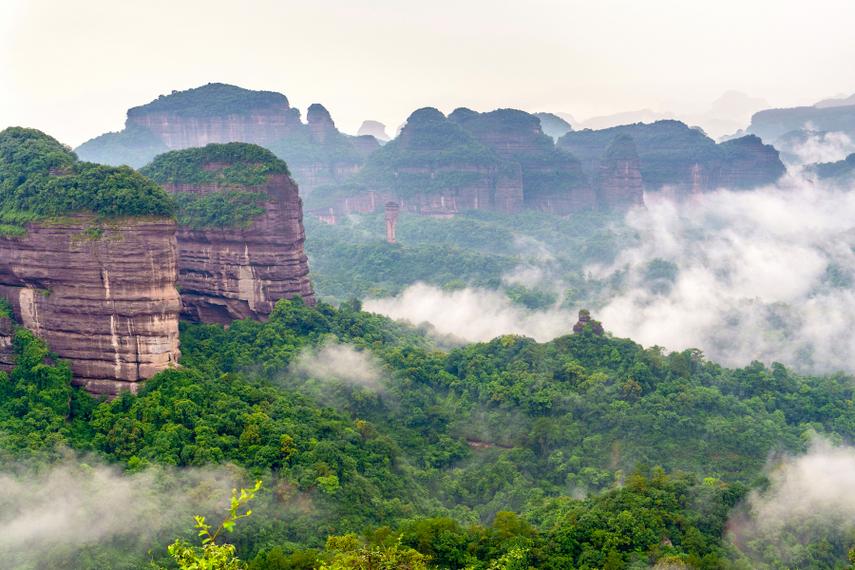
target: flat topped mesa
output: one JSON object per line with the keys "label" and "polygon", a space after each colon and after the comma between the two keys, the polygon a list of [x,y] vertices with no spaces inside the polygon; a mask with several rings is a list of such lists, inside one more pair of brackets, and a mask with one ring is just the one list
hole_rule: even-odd
{"label": "flat topped mesa", "polygon": [[[173,202],[163,190],[128,167],[118,168],[79,162],[75,155],[51,137],[32,129],[10,128],[0,133],[0,296],[10,304],[15,320],[41,337],[53,352],[69,363],[75,383],[96,394],[114,395],[122,390],[136,391],[139,382],[178,362],[178,331],[179,297],[175,288],[177,252]],[[0,314],[0,366],[11,366],[9,344],[13,333],[9,318]]]}
{"label": "flat topped mesa", "polygon": [[302,220],[302,202],[286,165],[269,151],[258,146],[244,143],[229,143],[171,152],[158,157],[141,172],[160,184],[175,197],[178,209],[179,285],[183,315],[189,319],[204,322],[227,323],[235,319],[267,317],[278,299],[300,297],[309,304],[314,304],[307,259],[303,247],[305,236]]}

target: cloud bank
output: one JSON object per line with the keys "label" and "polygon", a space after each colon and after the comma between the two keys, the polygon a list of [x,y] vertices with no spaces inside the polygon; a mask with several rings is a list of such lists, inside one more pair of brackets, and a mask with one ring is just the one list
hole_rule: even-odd
{"label": "cloud bank", "polygon": [[764,491],[752,491],[742,509],[735,513],[728,525],[728,536],[741,551],[757,561],[769,563],[770,555],[780,561],[798,563],[793,557],[804,554],[804,547],[826,539],[848,545],[848,536],[855,527],[855,496],[851,491],[855,482],[855,448],[847,446],[835,447],[825,439],[816,437],[806,455],[785,458],[769,471],[770,486]]}
{"label": "cloud bank", "polygon": [[546,341],[569,332],[576,321],[572,311],[558,310],[530,311],[514,304],[500,291],[470,288],[448,291],[429,285],[418,283],[409,287],[397,297],[368,300],[363,303],[365,310],[386,315],[397,320],[405,320],[415,325],[430,324],[433,334],[442,338],[470,342],[486,341],[504,334],[519,334]]}
{"label": "cloud bank", "polygon": [[308,348],[301,352],[291,367],[291,371],[299,376],[323,381],[335,380],[377,391],[381,390],[382,367],[374,356],[369,351],[360,351],[349,345],[330,342],[315,348]]}
{"label": "cloud bank", "polygon": [[[721,190],[678,202],[648,194],[647,207],[629,212],[624,222],[641,238],[626,247],[612,264],[586,267],[584,272],[597,282],[596,300],[586,304],[611,332],[649,346],[658,345],[670,350],[701,348],[710,358],[731,366],[748,365],[752,360],[777,361],[811,372],[855,371],[855,251],[855,193],[827,187],[791,177],[776,186],[741,192]],[[429,323],[437,336],[450,336],[463,341],[485,341],[502,334],[523,334],[542,341],[570,332],[579,306],[532,311],[511,303],[501,291],[470,288],[448,292],[425,284],[414,284],[397,297],[365,301],[365,309],[417,324]],[[550,283],[549,256],[535,256],[505,278],[506,283],[561,290],[563,283]]]}

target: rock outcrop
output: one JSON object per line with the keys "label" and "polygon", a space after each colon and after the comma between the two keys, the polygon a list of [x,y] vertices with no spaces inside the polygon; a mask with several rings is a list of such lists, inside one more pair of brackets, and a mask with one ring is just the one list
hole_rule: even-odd
{"label": "rock outcrop", "polygon": [[278,299],[300,296],[308,304],[314,304],[307,260],[303,248],[305,237],[302,221],[302,203],[296,186],[283,162],[261,147],[238,143],[169,152],[158,158],[142,171],[175,196],[178,204],[179,287],[181,292],[182,314],[191,320],[226,324],[235,319],[267,317]]}
{"label": "rock outcrop", "polygon": [[597,208],[597,199],[589,178],[585,174],[578,160],[573,156],[556,148],[551,138],[542,132],[540,119],[535,116],[515,109],[501,109],[486,113],[479,113],[461,107],[449,115],[449,119],[458,124],[477,140],[497,153],[504,161],[518,164],[522,174],[524,206],[529,209],[558,214],[565,214]]}
{"label": "rock outcrop", "polygon": [[185,91],[174,91],[147,104],[129,109],[124,131],[108,133],[86,142],[75,150],[82,159],[107,164],[141,167],[163,152],[207,145],[211,143],[245,142],[259,145],[271,150],[290,165],[293,174],[306,194],[319,185],[342,182],[357,173],[368,155],[379,147],[377,140],[370,136],[352,137],[339,133],[326,109],[318,103],[310,106],[307,113],[307,123],[302,123],[300,111],[291,107],[285,95],[268,91],[253,91],[230,85],[213,83]]}
{"label": "rock outcrop", "polygon": [[701,131],[674,120],[665,120],[648,124],[640,123],[599,130],[584,130],[567,133],[558,141],[558,146],[571,153],[580,160],[584,171],[590,176],[602,170],[610,146],[619,136],[629,136],[634,142],[637,150],[642,180],[646,191],[659,191],[667,188],[677,196],[709,191],[724,186],[736,189],[745,189],[774,182],[784,174],[786,170],[776,150],[755,137],[744,137],[718,144]]}
{"label": "rock outcrop", "polygon": [[0,371],[10,372],[14,366],[15,360],[13,341],[13,322],[10,314],[2,314],[2,309],[0,309]]}
{"label": "rock outcrop", "polygon": [[393,201],[399,204],[402,210],[424,214],[448,214],[468,210],[489,210],[507,212],[515,212],[521,209],[523,200],[521,172],[518,165],[505,163],[495,151],[480,143],[458,125],[433,108],[423,108],[412,113],[399,136],[371,155],[362,171],[347,185],[331,186],[319,189],[307,199],[313,208],[333,208],[340,213],[379,211],[386,202]]}
{"label": "rock outcrop", "polygon": [[[117,219],[101,225],[92,215],[75,215],[63,219],[28,224],[25,236],[0,236],[0,295],[11,303],[17,320],[42,338],[57,355],[70,363],[75,383],[94,393],[113,395],[124,389],[135,391],[139,382],[178,362],[178,318],[180,303],[175,284],[177,273],[176,226],[174,220],[137,218]],[[0,346],[4,343],[0,331]]]}
{"label": "rock outcrop", "polygon": [[378,121],[370,120],[364,120],[356,134],[359,136],[373,136],[379,143],[384,144],[390,140],[390,138],[386,132],[386,125]]}
{"label": "rock outcrop", "polygon": [[589,311],[585,309],[579,310],[578,320],[572,329],[574,334],[584,333],[587,328],[594,334],[601,337],[604,333],[604,329],[600,321],[594,320],[591,316]]}
{"label": "rock outcrop", "polygon": [[632,138],[626,135],[619,135],[607,149],[601,162],[597,176],[597,183],[598,195],[601,209],[608,211],[620,211],[636,206],[643,206],[644,202],[643,198],[644,188],[636,146]]}
{"label": "rock outcrop", "polygon": [[[10,128],[0,132],[0,296],[8,302],[18,323],[40,336],[54,353],[69,362],[75,383],[94,393],[113,395],[124,389],[134,391],[140,381],[178,363],[178,320],[180,301],[175,285],[177,277],[176,223],[173,217],[174,203],[163,189],[127,167],[118,168],[80,162],[66,147],[43,133],[32,129]],[[0,360],[8,367],[9,321],[0,322]]]}

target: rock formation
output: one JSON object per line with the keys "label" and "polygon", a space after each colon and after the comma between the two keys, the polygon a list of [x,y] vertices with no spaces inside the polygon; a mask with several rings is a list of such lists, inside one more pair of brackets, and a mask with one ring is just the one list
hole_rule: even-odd
{"label": "rock formation", "polygon": [[556,149],[552,139],[543,133],[539,119],[533,115],[514,109],[501,109],[486,113],[479,113],[461,107],[448,116],[480,142],[489,147],[506,161],[518,164],[522,174],[524,203],[525,208],[559,214],[565,214],[597,208],[597,200],[589,179],[584,173],[578,160],[570,154]]}
{"label": "rock formation", "polygon": [[397,202],[402,210],[425,214],[450,214],[461,211],[482,209],[514,213],[521,208],[523,199],[521,173],[517,165],[504,163],[498,154],[479,142],[436,109],[424,107],[411,114],[399,137],[385,145],[369,157],[364,168],[349,184],[321,188],[307,198],[313,208],[334,208],[343,213],[377,211],[388,201]]}
{"label": "rock formation", "polygon": [[600,321],[594,320],[591,316],[589,310],[583,309],[579,311],[578,321],[573,327],[573,333],[578,334],[585,332],[586,328],[590,328],[591,332],[598,336],[602,336],[604,333],[604,329]]}
{"label": "rock formation", "polygon": [[806,169],[807,173],[821,180],[834,184],[846,185],[848,186],[855,181],[855,153],[851,153],[844,160],[832,162],[815,164],[810,166]]}
{"label": "rock formation", "polygon": [[632,138],[626,135],[618,135],[607,149],[601,162],[597,176],[597,188],[601,209],[608,211],[617,211],[644,204],[643,197],[644,188],[636,146]]}
{"label": "rock formation", "polygon": [[678,196],[714,190],[725,185],[732,188],[742,189],[775,182],[786,170],[776,150],[753,137],[745,137],[718,144],[698,129],[691,128],[678,121],[666,120],[648,124],[638,123],[595,131],[591,130],[575,131],[565,134],[557,145],[578,157],[586,174],[593,175],[600,171],[609,147],[618,136],[628,136],[633,139],[638,153],[641,176],[646,191],[657,191],[667,188]]}
{"label": "rock formation", "polygon": [[533,114],[540,120],[541,128],[543,133],[555,140],[559,139],[563,135],[573,130],[571,125],[562,118],[552,113],[541,112]]}
{"label": "rock formation", "polygon": [[286,164],[261,147],[240,142],[172,152],[160,156],[142,171],[175,196],[178,204],[179,287],[181,292],[182,314],[189,319],[205,322],[228,323],[235,319],[267,317],[278,299],[300,296],[310,305],[315,302],[308,274],[308,264],[303,248],[305,237],[302,221],[302,204],[296,185],[290,177]]}
{"label": "rock formation", "polygon": [[774,144],[781,137],[793,131],[807,130],[843,132],[855,140],[855,104],[822,107],[808,106],[790,108],[768,109],[754,113],[747,131],[762,138],[764,142]]}
{"label": "rock formation", "polygon": [[386,132],[386,125],[380,122],[372,120],[364,120],[357,133],[358,136],[373,136],[379,143],[384,144],[390,140],[390,138]]}
{"label": "rock formation", "polygon": [[177,252],[174,220],[137,218],[117,219],[100,227],[92,215],[76,215],[65,219],[28,224],[25,236],[0,236],[0,295],[11,303],[18,321],[41,337],[56,354],[70,363],[75,383],[94,393],[113,395],[124,389],[135,391],[139,382],[176,363],[178,359],[178,329],[179,297],[175,287]]}
{"label": "rock formation", "polygon": [[108,133],[86,142],[75,150],[82,159],[107,164],[125,164],[140,168],[162,152],[206,145],[210,143],[245,142],[267,147],[289,164],[296,179],[306,194],[320,185],[342,182],[358,172],[368,155],[379,147],[377,140],[370,136],[350,137],[339,132],[326,109],[317,103],[309,107],[306,124],[301,121],[299,110],[291,107],[285,95],[268,91],[253,91],[230,85],[213,83],[196,88],[164,95],[150,103],[129,109],[124,131]]}
{"label": "rock formation", "polygon": [[0,308],[0,371],[10,371],[14,366],[13,327],[12,314],[4,314]]}
{"label": "rock formation", "polygon": [[[139,382],[177,363],[179,298],[175,285],[177,274],[177,248],[172,200],[162,189],[129,168],[116,168],[78,162],[74,154],[50,137],[32,129],[10,128],[0,133],[0,296],[10,304],[17,321],[40,336],[54,353],[69,362],[75,383],[94,393],[113,395],[124,389],[135,390]],[[8,367],[9,322],[0,322],[0,359]]]}

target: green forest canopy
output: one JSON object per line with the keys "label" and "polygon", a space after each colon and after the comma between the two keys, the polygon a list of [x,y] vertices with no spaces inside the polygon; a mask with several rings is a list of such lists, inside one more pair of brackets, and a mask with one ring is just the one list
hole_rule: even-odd
{"label": "green forest canopy", "polygon": [[0,225],[19,226],[26,221],[78,213],[91,213],[104,218],[128,216],[173,216],[174,202],[163,189],[129,167],[112,167],[78,161],[73,152],[51,137],[35,129],[13,127],[0,131]]}
{"label": "green forest canopy", "polygon": [[[797,567],[832,567],[843,564],[852,538],[842,532],[813,545],[729,544],[723,536],[728,518],[749,489],[763,484],[764,465],[771,453],[804,451],[810,432],[850,441],[855,437],[855,387],[848,376],[805,377],[777,365],[728,369],[706,361],[697,350],[669,354],[587,329],[544,343],[510,335],[444,352],[436,350],[421,332],[360,310],[357,302],[311,308],[297,301],[280,301],[268,322],[237,321],[229,327],[182,324],[182,368],[164,372],[147,382],[139,394],[99,403],[70,386],[70,372],[62,363],[50,364],[48,349],[31,333],[18,329],[14,340],[19,365],[7,378],[0,374],[0,458],[45,464],[58,460],[64,445],[136,472],[154,464],[193,466],[233,463],[245,470],[248,480],[265,479],[256,512],[233,537],[239,555],[255,569],[316,568],[322,563],[416,549],[435,568],[645,568],[658,563],[704,568]],[[296,375],[289,368],[306,349],[341,342],[375,358],[382,382],[378,390],[324,374]],[[96,569],[99,560],[110,560],[110,568],[136,568],[148,555],[120,540],[39,554],[55,566]],[[165,557],[165,543],[145,547]]]}

